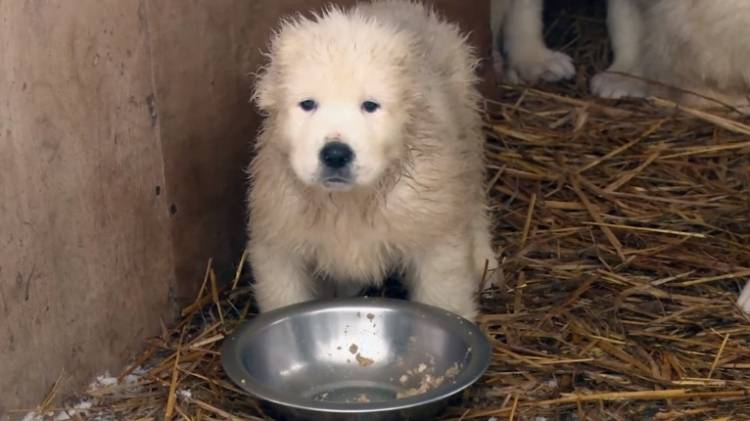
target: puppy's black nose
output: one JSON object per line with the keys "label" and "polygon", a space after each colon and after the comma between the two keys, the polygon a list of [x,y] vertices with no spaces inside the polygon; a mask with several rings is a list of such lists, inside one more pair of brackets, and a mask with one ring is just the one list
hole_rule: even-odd
{"label": "puppy's black nose", "polygon": [[327,167],[333,169],[339,169],[343,168],[352,162],[354,158],[354,151],[347,145],[337,141],[327,143],[321,150],[320,155],[321,162]]}

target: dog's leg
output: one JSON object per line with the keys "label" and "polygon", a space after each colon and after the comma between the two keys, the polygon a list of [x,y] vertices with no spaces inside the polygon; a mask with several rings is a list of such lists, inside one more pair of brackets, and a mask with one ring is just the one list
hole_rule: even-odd
{"label": "dog's leg", "polygon": [[410,287],[410,298],[416,301],[437,306],[456,313],[470,320],[474,320],[477,314],[477,304],[475,299],[478,283],[478,276],[472,256],[473,243],[470,238],[456,236],[447,238],[419,254],[415,259],[412,277],[409,281]]}
{"label": "dog's leg", "polygon": [[742,290],[737,300],[737,304],[746,314],[750,315],[750,280],[748,280],[746,284]]}
{"label": "dog's leg", "polygon": [[613,64],[604,72],[599,73],[591,79],[591,90],[596,95],[607,98],[642,97],[647,96],[647,84],[643,80],[625,75],[617,74],[610,72],[618,72],[640,77],[640,65],[643,18],[639,7],[634,0],[608,0],[607,23],[614,55]]}
{"label": "dog's leg", "polygon": [[305,269],[305,265],[299,258],[277,248],[272,249],[261,244],[252,244],[249,249],[249,258],[255,280],[254,290],[256,301],[261,312],[269,311],[280,307],[311,300],[315,298],[311,277]]}
{"label": "dog's leg", "polygon": [[502,37],[501,35],[504,22],[511,0],[491,0],[490,8],[491,10],[491,14],[490,23],[492,35],[492,51],[493,67],[498,80],[503,79],[504,69],[504,62],[502,54]]}
{"label": "dog's leg", "polygon": [[508,62],[504,78],[511,83],[533,83],[539,80],[552,81],[571,78],[575,75],[575,69],[571,57],[561,52],[550,50],[545,44],[543,36],[543,0],[510,0],[505,18],[503,22],[503,43]]}

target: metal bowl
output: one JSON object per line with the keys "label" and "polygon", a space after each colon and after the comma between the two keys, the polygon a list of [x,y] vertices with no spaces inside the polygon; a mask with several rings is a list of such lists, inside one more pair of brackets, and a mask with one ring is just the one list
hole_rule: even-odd
{"label": "metal bowl", "polygon": [[450,312],[430,306],[403,300],[376,298],[357,298],[340,300],[307,302],[265,313],[247,322],[226,339],[222,350],[223,366],[230,378],[246,391],[269,404],[278,416],[309,420],[379,420],[402,419],[425,420],[438,413],[452,398],[479,379],[488,367],[491,353],[487,338],[476,325]]}

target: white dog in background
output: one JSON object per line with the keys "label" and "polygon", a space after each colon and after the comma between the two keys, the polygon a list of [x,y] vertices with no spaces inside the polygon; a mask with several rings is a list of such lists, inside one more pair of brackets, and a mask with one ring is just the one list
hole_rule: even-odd
{"label": "white dog in background", "polygon": [[[614,61],[607,71],[595,75],[590,82],[593,94],[611,98],[657,96],[668,97],[680,102],[698,106],[716,104],[702,96],[713,98],[728,104],[742,107],[747,106],[750,95],[750,0],[608,0],[607,24],[614,54]],[[540,80],[554,81],[570,77],[575,73],[570,58],[563,53],[549,50],[543,40],[542,0],[492,0],[491,24],[496,47],[494,51],[495,67],[505,81],[531,83]],[[738,304],[745,312],[750,313],[750,280],[738,298]],[[505,52],[506,63],[500,53],[500,48]],[[647,83],[648,79],[659,83]],[[699,93],[693,95],[684,91]]]}
{"label": "white dog in background", "polygon": [[540,80],[553,81],[568,79],[575,75],[575,69],[571,57],[561,52],[551,50],[546,46],[543,35],[543,0],[491,0],[491,26],[493,37],[493,56],[495,71],[500,79],[513,83],[534,83]]}
{"label": "white dog in background", "polygon": [[[607,21],[614,54],[614,61],[608,71],[630,74],[642,79],[606,72],[596,75],[590,83],[594,94],[611,98],[654,96],[666,97],[685,104],[701,106],[713,103],[700,96],[712,98],[734,106],[747,106],[750,93],[750,0],[609,0]],[[646,83],[643,79],[658,82]],[[693,95],[684,91],[698,93]]]}
{"label": "white dog in background", "polygon": [[[591,81],[591,90],[595,95],[610,98],[658,96],[695,106],[717,105],[712,99],[734,106],[747,107],[750,102],[750,0],[608,0],[607,23],[614,54],[614,61],[607,71],[595,75]],[[575,70],[570,57],[561,52],[549,50],[543,40],[543,0],[492,0],[491,25],[496,46],[494,50],[495,68],[502,79],[514,83],[533,83],[539,80],[554,81],[573,77]]]}
{"label": "white dog in background", "polygon": [[354,294],[365,286],[381,283],[385,275],[394,268],[403,272],[412,299],[444,308],[471,319],[477,315],[475,296],[485,264],[495,265],[484,186],[484,141],[475,72],[476,58],[457,26],[447,23],[419,3],[389,0],[360,5],[346,11],[331,7],[313,18],[298,17],[284,22],[271,41],[268,66],[261,72],[253,100],[267,114],[251,168],[249,255],[255,278],[256,299],[262,311],[330,295],[335,290]]}

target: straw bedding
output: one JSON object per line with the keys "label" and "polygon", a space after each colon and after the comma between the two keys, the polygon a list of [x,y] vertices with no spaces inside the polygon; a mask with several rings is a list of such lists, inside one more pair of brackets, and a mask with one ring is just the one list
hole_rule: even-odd
{"label": "straw bedding", "polygon": [[[663,100],[610,102],[586,97],[584,76],[573,82],[534,88],[500,86],[500,100],[487,105],[488,174],[502,268],[497,285],[481,294],[484,313],[480,321],[494,347],[492,366],[484,378],[443,415],[444,419],[678,420],[702,419],[727,420],[750,419],[750,320],[734,304],[739,289],[750,276],[750,119],[721,110],[709,112],[678,108]],[[227,380],[220,367],[219,346],[224,335],[252,315],[249,289],[240,264],[235,280],[217,280],[209,266],[197,301],[183,311],[180,324],[149,340],[147,349],[120,378],[121,384],[98,385],[82,396],[92,407],[70,418],[129,419],[254,420],[267,418],[261,407]],[[592,41],[580,37],[588,21],[573,18],[564,25],[574,40],[568,47],[578,62],[601,68],[606,61],[606,40]]]}

